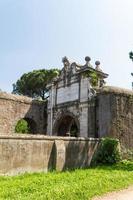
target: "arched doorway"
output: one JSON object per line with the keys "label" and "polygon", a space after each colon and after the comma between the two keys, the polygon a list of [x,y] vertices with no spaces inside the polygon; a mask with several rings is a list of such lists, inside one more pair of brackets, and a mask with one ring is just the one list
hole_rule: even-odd
{"label": "arched doorway", "polygon": [[79,126],[77,121],[73,116],[69,115],[66,115],[62,117],[58,120],[57,120],[55,129],[54,130],[54,134],[58,135],[59,136],[67,136],[78,137],[79,133]]}

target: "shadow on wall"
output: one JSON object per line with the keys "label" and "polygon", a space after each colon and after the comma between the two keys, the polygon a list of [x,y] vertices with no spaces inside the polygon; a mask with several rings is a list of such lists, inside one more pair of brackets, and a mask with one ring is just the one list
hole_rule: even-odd
{"label": "shadow on wall", "polygon": [[15,175],[20,173],[29,172],[45,172],[53,170],[61,171],[70,169],[71,170],[78,168],[85,168],[89,167],[94,153],[97,147],[99,141],[94,139],[93,141],[91,140],[81,138],[72,138],[68,137],[66,138],[60,137],[36,136],[24,135],[26,136],[18,135],[14,136],[14,135],[9,136],[0,137],[0,150],[1,148],[0,160],[4,161],[0,163],[0,175]]}
{"label": "shadow on wall", "polygon": [[25,116],[24,120],[26,120],[28,124],[30,132],[29,130],[29,133],[33,133],[33,134],[37,133],[37,124],[33,119],[29,118],[26,118]]}
{"label": "shadow on wall", "polygon": [[48,171],[55,170],[60,171],[69,169],[84,168],[89,167],[94,154],[98,146],[99,142],[98,140],[96,141],[87,141],[83,140],[79,141],[73,140],[56,140],[53,145],[49,159],[48,164]]}
{"label": "shadow on wall", "polygon": [[56,148],[55,141],[52,146],[52,149],[49,157],[48,164],[47,169],[48,167],[48,171],[51,171],[56,170],[56,159],[57,153],[56,152]]}
{"label": "shadow on wall", "polygon": [[62,169],[74,169],[75,167],[78,168],[84,168],[90,166],[92,158],[98,146],[98,142],[94,141],[96,142],[81,141],[73,142],[75,141],[71,141],[66,144],[65,159],[64,168]]}

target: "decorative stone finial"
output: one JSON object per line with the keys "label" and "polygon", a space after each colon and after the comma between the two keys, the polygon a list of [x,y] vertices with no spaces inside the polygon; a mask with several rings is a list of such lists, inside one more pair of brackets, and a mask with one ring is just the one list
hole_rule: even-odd
{"label": "decorative stone finial", "polygon": [[69,65],[69,61],[67,57],[66,56],[62,58],[62,63],[63,61],[64,66],[68,66]]}
{"label": "decorative stone finial", "polygon": [[91,58],[88,56],[85,57],[86,64],[88,64],[90,62]]}
{"label": "decorative stone finial", "polygon": [[89,56],[87,56],[85,57],[86,65],[89,66],[90,66],[90,63],[89,63],[91,59]]}
{"label": "decorative stone finial", "polygon": [[96,61],[95,64],[96,65],[95,69],[98,71],[102,71],[100,68],[100,61]]}
{"label": "decorative stone finial", "polygon": [[95,64],[97,66],[101,65],[100,64],[100,61],[96,61]]}

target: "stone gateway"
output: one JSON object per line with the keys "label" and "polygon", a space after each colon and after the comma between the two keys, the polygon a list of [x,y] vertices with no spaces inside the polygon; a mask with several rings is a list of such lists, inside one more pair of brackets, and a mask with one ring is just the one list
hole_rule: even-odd
{"label": "stone gateway", "polygon": [[[86,61],[85,65],[79,65],[74,62],[70,63],[68,59],[65,57],[62,59],[64,66],[59,77],[53,80],[54,81],[50,84],[48,86],[50,93],[50,97],[48,103],[48,120],[47,133],[48,135],[69,136],[96,137],[97,132],[96,128],[96,111],[95,107],[96,91],[93,87],[94,86],[98,88],[102,87],[104,83],[104,79],[108,77],[108,74],[103,73],[99,66],[100,62],[96,61],[96,68],[94,69],[90,63],[90,58],[86,56],[85,61]],[[95,85],[94,83],[95,80]]]}
{"label": "stone gateway", "polygon": [[118,138],[123,146],[131,150],[133,149],[133,91],[115,87],[105,86],[105,80],[108,76],[108,74],[104,73],[101,69],[99,60],[95,62],[95,69],[90,63],[90,57],[85,57],[85,65],[80,65],[74,62],[70,62],[67,57],[62,58],[63,66],[60,75],[49,84],[47,86],[49,90],[49,97],[47,105],[42,101],[36,101],[27,97],[0,92],[0,135],[14,134],[16,123],[21,119],[25,119],[32,126],[32,133],[53,136],[69,136],[91,138],[99,138],[105,136],[110,136]]}
{"label": "stone gateway", "polygon": [[[90,57],[85,57],[85,65],[80,65],[74,62],[70,62],[67,57],[62,58],[63,63],[63,67],[59,76],[46,86],[49,90],[49,98],[46,107],[46,103],[42,101],[36,101],[27,97],[0,92],[0,164],[0,174],[15,174],[24,172],[47,171],[52,169],[61,170],[73,168],[88,167],[99,142],[99,138],[107,136],[113,137],[119,139],[120,141],[123,152],[129,152],[133,153],[133,91],[115,87],[105,86],[105,80],[108,76],[108,74],[104,73],[101,69],[99,60],[95,62],[95,69],[90,63]],[[33,135],[14,134],[16,124],[20,119],[25,119],[32,129]]]}

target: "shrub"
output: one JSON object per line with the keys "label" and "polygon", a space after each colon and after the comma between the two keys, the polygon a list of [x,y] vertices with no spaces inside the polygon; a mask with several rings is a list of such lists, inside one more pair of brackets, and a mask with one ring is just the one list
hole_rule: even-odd
{"label": "shrub", "polygon": [[120,149],[119,140],[111,138],[102,138],[98,148],[92,160],[92,165],[105,164],[113,164],[119,162],[121,159],[120,153]]}
{"label": "shrub", "polygon": [[18,121],[15,128],[15,132],[18,133],[30,133],[30,128],[27,121],[24,119],[22,119]]}

